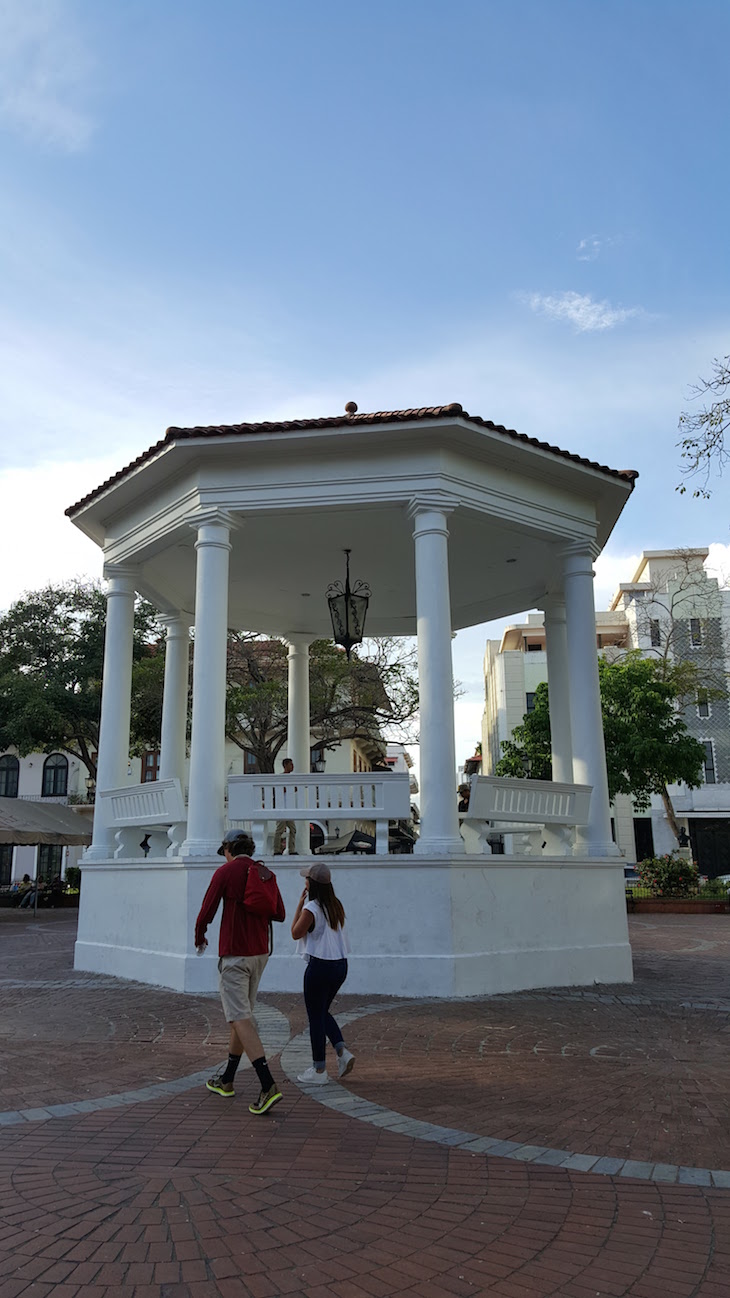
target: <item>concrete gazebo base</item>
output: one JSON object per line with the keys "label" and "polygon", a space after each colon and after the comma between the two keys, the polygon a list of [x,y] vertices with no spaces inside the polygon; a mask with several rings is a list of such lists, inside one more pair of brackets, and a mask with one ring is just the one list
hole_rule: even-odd
{"label": "concrete gazebo base", "polygon": [[[630,982],[633,976],[627,935],[623,861],[520,857],[397,858],[398,862],[342,855],[332,864],[337,892],[345,906],[352,950],[347,990],[355,994],[421,997],[466,997],[544,987]],[[209,930],[209,952],[198,958],[193,947],[194,922],[217,859],[194,860],[110,862],[85,866],[75,967],[193,993],[205,993],[217,990],[217,925]],[[265,974],[263,991],[301,991],[304,964],[296,952],[287,923],[274,926],[275,949]],[[301,890],[300,868],[307,858],[287,857],[272,861],[290,918]]]}

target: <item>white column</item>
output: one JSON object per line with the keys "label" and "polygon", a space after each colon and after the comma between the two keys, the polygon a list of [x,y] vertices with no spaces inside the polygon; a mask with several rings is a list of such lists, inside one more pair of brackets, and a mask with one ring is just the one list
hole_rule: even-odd
{"label": "white column", "polygon": [[578,830],[575,853],[591,857],[613,856],[619,852],[611,837],[610,815],[598,672],[592,563],[596,553],[586,541],[570,546],[564,551],[564,583],[570,690],[570,709],[573,756],[573,778],[576,783],[592,785],[592,792],[588,825]]}
{"label": "white column", "polygon": [[228,581],[231,528],[235,525],[233,518],[224,510],[211,510],[197,517],[193,524],[197,531],[197,549],[192,720],[187,837],[182,849],[183,857],[215,855],[221,841],[224,827],[226,661],[228,621]]}
{"label": "white column", "polygon": [[189,623],[187,617],[179,615],[160,615],[159,620],[166,628],[166,649],[161,729],[159,779],[178,778],[183,784],[185,764],[189,671]]}
{"label": "white column", "polygon": [[447,517],[452,508],[439,502],[414,501],[409,510],[414,526],[419,686],[420,738],[421,832],[413,852],[420,855],[447,856],[462,855],[466,849],[460,835],[457,809],[451,640],[451,618],[448,561],[448,538]]}
{"label": "white column", "polygon": [[310,709],[309,686],[309,647],[312,640],[311,636],[291,635],[287,637],[288,651],[288,755],[293,762],[295,772],[310,773]]}
{"label": "white column", "polygon": [[[313,637],[292,635],[287,637],[288,651],[288,755],[294,763],[294,771],[309,774],[310,770],[310,707],[309,684],[309,647]],[[297,825],[296,849],[297,855],[310,855],[308,824],[299,821]]]}
{"label": "white column", "polygon": [[545,621],[552,759],[552,779],[558,782],[573,783],[573,774],[569,675],[565,603],[563,597],[555,595],[543,601]]}
{"label": "white column", "polygon": [[[125,783],[129,758],[135,591],[135,571],[108,566],[104,572],[108,582],[106,624],[96,785],[97,792],[120,787]],[[92,842],[85,856],[86,860],[107,860],[114,855],[114,830],[101,824],[102,803],[97,796]]]}

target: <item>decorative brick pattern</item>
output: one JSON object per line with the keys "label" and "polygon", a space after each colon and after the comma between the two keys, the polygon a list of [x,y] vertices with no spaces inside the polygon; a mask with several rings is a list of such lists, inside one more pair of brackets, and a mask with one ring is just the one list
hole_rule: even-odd
{"label": "decorative brick pattern", "polygon": [[[534,993],[439,1006],[403,1004],[355,1018],[367,1007],[343,996],[342,1019],[358,1060],[348,1086],[323,1087],[315,1099],[287,1082],[284,1102],[263,1120],[246,1112],[252,1074],[244,1073],[232,1104],[199,1089],[143,1095],[163,1071],[184,1078],[219,1059],[226,1034],[216,1001],[71,974],[72,923],[60,912],[34,922],[13,913],[0,932],[7,982],[0,974],[0,1087],[17,1101],[26,1079],[44,1087],[32,1104],[49,1109],[92,1080],[113,1094],[120,1065],[139,1101],[4,1127],[0,1132],[0,1298],[265,1298],[288,1294],[314,1298],[453,1298],[467,1294],[522,1298],[725,1298],[730,1290],[730,1183],[703,1175],[700,1159],[677,1158],[673,1150],[711,1137],[719,1153],[728,1129],[717,1091],[696,1084],[709,1036],[691,1038],[706,1023],[717,1036],[730,1025],[727,983],[730,931],[724,917],[656,917],[631,924],[639,976],[633,988]],[[636,1071],[637,1096],[622,1086],[609,1116],[615,1140],[631,1130],[637,1098],[651,1097],[674,1142],[669,1159],[618,1156],[609,1147],[570,1151],[567,1164],[555,1167],[549,1142],[521,1129],[513,1141],[521,1157],[499,1157],[499,1132],[464,1141],[455,1116],[467,1112],[472,1133],[506,1110],[516,1122],[523,1088],[531,1103],[533,1127],[549,1116],[558,1130],[557,1087],[568,1129],[578,1114],[606,1131],[605,1091],[592,1082],[608,1068],[617,1080],[632,1063],[585,1052],[597,1042],[634,1043],[643,1021],[649,1061]],[[508,1085],[496,1086],[494,1046],[474,1051],[478,1015],[482,1042],[502,1022],[520,1046],[509,1053]],[[556,1041],[567,1025],[575,1048],[556,1073],[551,1052],[523,1048],[529,1040]],[[298,997],[263,996],[302,1033],[305,1021]],[[689,1124],[683,1103],[697,1094],[709,1104],[702,1123]],[[408,1103],[402,1116],[393,1113],[390,1081]],[[418,1139],[419,1128],[430,1122],[437,1139]]]}

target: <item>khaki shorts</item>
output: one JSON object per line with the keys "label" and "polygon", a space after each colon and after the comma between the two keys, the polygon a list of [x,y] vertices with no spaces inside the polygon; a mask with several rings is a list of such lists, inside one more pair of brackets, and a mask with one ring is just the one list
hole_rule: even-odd
{"label": "khaki shorts", "polygon": [[246,957],[220,957],[218,961],[220,995],[225,1018],[228,1023],[252,1018],[259,984],[268,959],[268,954]]}

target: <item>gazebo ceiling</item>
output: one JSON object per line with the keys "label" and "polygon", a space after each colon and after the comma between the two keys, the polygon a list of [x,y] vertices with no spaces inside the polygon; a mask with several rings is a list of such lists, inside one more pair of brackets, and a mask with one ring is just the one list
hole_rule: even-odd
{"label": "gazebo ceiling", "polygon": [[166,439],[67,511],[74,523],[104,547],[107,562],[137,567],[140,590],[164,609],[180,609],[195,617],[195,517],[201,510],[224,509],[232,518],[228,623],[233,627],[281,635],[297,632],[329,637],[331,630],[325,592],[330,582],[344,577],[344,548],[351,549],[351,577],[365,579],[372,587],[367,634],[412,634],[416,632],[413,525],[407,509],[414,499],[435,501],[447,507],[453,628],[457,629],[534,606],[555,581],[560,546],[573,539],[604,545],[632,489],[635,474],[608,469],[467,415],[457,405],[417,411],[215,429],[169,430]]}
{"label": "gazebo ceiling", "polygon": [[[256,516],[231,534],[229,622],[232,627],[283,635],[297,631],[331,638],[331,625],[325,592],[329,583],[345,575],[345,548],[351,549],[351,577],[366,579],[372,590],[366,627],[368,634],[415,634],[415,577],[412,525],[402,504],[380,508],[326,509]],[[533,605],[549,584],[557,557],[544,538],[539,548],[515,530],[491,523],[480,514],[458,509],[448,517],[452,617],[454,630]],[[142,565],[142,584],[151,598],[161,593],[171,605],[194,615],[195,573],[194,535],[190,531]]]}

